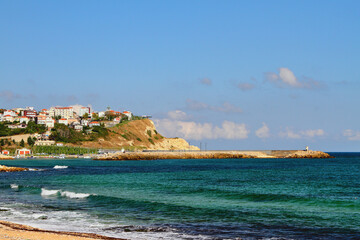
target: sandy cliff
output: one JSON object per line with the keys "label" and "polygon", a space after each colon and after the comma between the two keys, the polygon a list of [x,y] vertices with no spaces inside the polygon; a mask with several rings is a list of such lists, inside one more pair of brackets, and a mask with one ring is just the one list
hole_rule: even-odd
{"label": "sandy cliff", "polygon": [[[136,120],[120,124],[109,129],[109,136],[105,138],[100,138],[96,141],[82,142],[80,144],[82,147],[99,148],[119,149],[123,147],[128,148],[135,150],[149,149],[150,150],[198,150],[198,147],[194,146],[190,146],[186,140],[179,138],[165,138],[159,133],[157,131],[154,124],[151,120],[147,119],[140,120]],[[67,144],[73,146],[75,144]]]}

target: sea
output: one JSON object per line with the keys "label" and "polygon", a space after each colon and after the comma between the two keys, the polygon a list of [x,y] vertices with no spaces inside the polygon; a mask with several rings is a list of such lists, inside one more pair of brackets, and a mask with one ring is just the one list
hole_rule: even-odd
{"label": "sea", "polygon": [[89,159],[44,160],[26,159],[0,161],[0,164],[30,168],[30,172],[0,173],[0,219],[51,230],[86,232],[127,239],[296,239],[360,239],[360,153],[329,153],[336,158],[326,159],[207,159],[132,161],[97,161]]}

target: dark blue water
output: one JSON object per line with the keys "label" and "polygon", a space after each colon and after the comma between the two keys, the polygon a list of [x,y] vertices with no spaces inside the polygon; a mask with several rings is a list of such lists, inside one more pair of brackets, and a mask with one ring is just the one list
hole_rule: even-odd
{"label": "dark blue water", "polygon": [[[22,160],[0,161],[0,164],[36,168],[44,171],[34,171],[0,174],[0,219],[17,222],[49,229],[94,232],[106,235],[134,239],[234,239],[238,238],[251,239],[281,238],[288,239],[360,239],[360,153],[332,153],[336,159],[258,159],[186,160],[128,161],[57,160]],[[53,169],[55,165],[68,166],[68,168]]]}

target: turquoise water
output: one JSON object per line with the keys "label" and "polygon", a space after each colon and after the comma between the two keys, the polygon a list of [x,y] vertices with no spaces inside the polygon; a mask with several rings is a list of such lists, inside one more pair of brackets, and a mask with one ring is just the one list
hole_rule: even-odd
{"label": "turquoise water", "polygon": [[[48,229],[93,232],[111,236],[133,239],[232,239],[240,238],[249,239],[283,238],[288,239],[360,239],[360,154],[352,153],[345,154],[337,153],[335,159],[262,159],[184,160],[130,161],[54,160],[26,160],[0,161],[0,164],[36,168],[43,171],[32,171],[0,174],[0,219],[17,222]],[[53,168],[57,165],[68,168]]]}

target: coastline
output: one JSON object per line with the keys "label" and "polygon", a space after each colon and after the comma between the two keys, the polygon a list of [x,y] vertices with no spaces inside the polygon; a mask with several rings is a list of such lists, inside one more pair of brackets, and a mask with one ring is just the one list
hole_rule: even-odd
{"label": "coastline", "polygon": [[0,221],[0,239],[5,239],[28,240],[46,240],[50,239],[55,240],[92,240],[96,239],[109,240],[126,240],[121,238],[108,237],[96,234],[90,233],[69,232],[57,231],[45,230],[31,227],[26,225],[18,224],[6,221]]}
{"label": "coastline", "polygon": [[334,158],[326,153],[320,151],[316,151],[308,150],[310,151],[298,150],[270,150],[268,151],[183,151],[157,151],[135,152],[128,152],[124,153],[120,152],[108,154],[105,154],[95,157],[94,160],[116,160],[120,161],[133,160],[150,160],[173,159],[234,159],[267,158]]}

